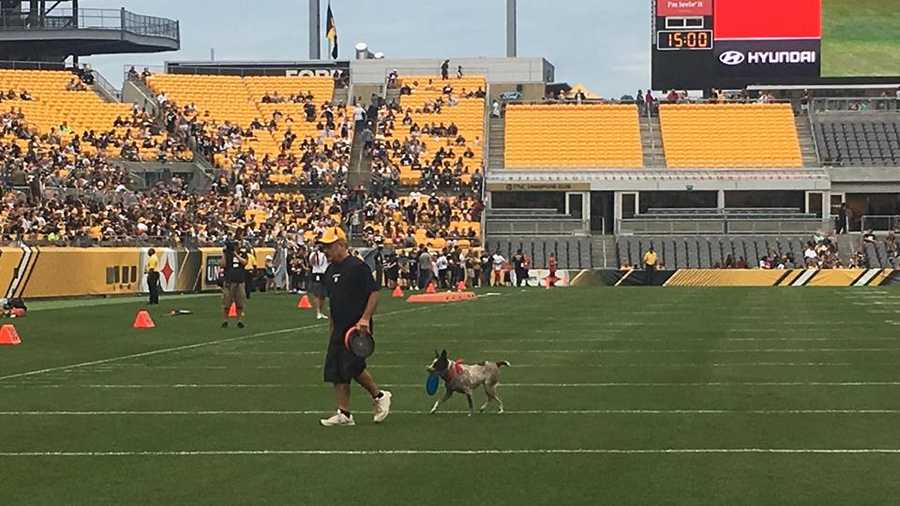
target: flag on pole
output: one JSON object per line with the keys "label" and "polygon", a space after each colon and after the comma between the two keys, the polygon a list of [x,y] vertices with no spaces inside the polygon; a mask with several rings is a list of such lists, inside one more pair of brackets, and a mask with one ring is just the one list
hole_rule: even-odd
{"label": "flag on pole", "polygon": [[332,59],[338,59],[338,38],[337,31],[330,3],[330,1],[327,8],[326,33],[326,39],[328,40],[330,48],[330,52]]}

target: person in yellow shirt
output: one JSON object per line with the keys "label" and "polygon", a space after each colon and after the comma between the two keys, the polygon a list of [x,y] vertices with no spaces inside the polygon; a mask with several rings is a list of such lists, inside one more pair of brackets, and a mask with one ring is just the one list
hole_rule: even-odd
{"label": "person in yellow shirt", "polygon": [[647,282],[649,285],[653,285],[654,274],[657,268],[658,261],[658,257],[652,245],[651,245],[646,253],[644,254],[643,259],[644,268],[647,273]]}
{"label": "person in yellow shirt", "polygon": [[147,281],[149,293],[149,304],[154,305],[159,304],[160,282],[160,277],[158,268],[159,262],[155,249],[151,248],[147,252],[148,258],[145,267],[145,272],[147,277]]}

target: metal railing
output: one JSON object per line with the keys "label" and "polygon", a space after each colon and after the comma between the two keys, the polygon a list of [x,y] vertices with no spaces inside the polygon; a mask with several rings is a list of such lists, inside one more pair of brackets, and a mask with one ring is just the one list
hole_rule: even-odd
{"label": "metal railing", "polygon": [[584,220],[580,218],[561,218],[563,219],[545,220],[533,220],[529,221],[521,220],[517,220],[489,219],[486,223],[486,234],[495,235],[558,235],[562,234],[567,235],[587,235],[589,228],[589,222],[587,228]]}
{"label": "metal railing", "polygon": [[[418,78],[425,77],[432,78],[438,82],[442,81],[440,69],[436,69],[429,67],[391,67],[384,70],[385,82],[387,82],[388,77],[393,71],[397,71],[398,75],[398,81],[402,81],[409,78]],[[486,67],[467,67],[463,66],[463,78],[470,77],[483,77],[486,82],[490,69]],[[451,83],[457,79],[457,71],[455,66],[451,65],[448,75],[448,81]]]}
{"label": "metal railing", "polygon": [[895,231],[900,230],[900,215],[867,215],[862,217],[861,222],[863,231]]}
{"label": "metal railing", "polygon": [[745,219],[651,219],[632,218],[616,220],[616,233],[652,234],[751,234],[755,233],[778,234],[803,234],[819,232],[831,228],[828,223],[820,219],[759,219],[755,218]]}
{"label": "metal railing", "polygon": [[812,111],[808,110],[806,112],[806,122],[808,123],[809,127],[810,136],[812,137],[817,162],[820,166],[824,165],[822,156],[818,142],[818,136],[816,135],[816,131],[814,122],[813,118],[814,114]]}
{"label": "metal railing", "polygon": [[113,97],[118,101],[121,101],[121,90],[117,89],[99,72],[95,70],[91,70],[90,72],[94,79],[94,85]]}
{"label": "metal railing", "polygon": [[7,60],[0,60],[0,68],[12,70],[52,70],[59,71],[66,70],[66,65],[62,62],[51,62],[29,61]]}
{"label": "metal railing", "polygon": [[175,20],[138,14],[123,9],[97,9],[85,8],[74,11],[70,8],[55,8],[48,14],[26,11],[0,14],[0,30],[65,30],[84,29],[125,31],[136,35],[168,38],[175,41],[180,41],[179,23]]}
{"label": "metal railing", "polygon": [[848,112],[852,113],[865,112],[886,112],[895,113],[900,111],[900,99],[893,97],[853,97],[851,98],[816,98],[812,100],[812,105],[810,110],[811,114],[839,112]]}
{"label": "metal railing", "polygon": [[[150,74],[164,74],[166,69],[164,65],[150,65],[140,63],[142,64],[127,64],[123,65],[123,83],[127,81],[143,81],[140,77],[141,73],[146,69],[152,73]],[[133,67],[138,75],[137,79],[129,76],[129,72]]]}

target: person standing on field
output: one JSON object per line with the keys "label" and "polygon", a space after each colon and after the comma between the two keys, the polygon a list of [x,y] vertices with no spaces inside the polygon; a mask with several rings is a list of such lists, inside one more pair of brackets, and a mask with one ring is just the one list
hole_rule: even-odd
{"label": "person standing on field", "polygon": [[354,328],[371,334],[374,328],[373,317],[378,304],[379,292],[371,270],[365,262],[349,254],[346,235],[342,229],[336,227],[325,231],[320,241],[330,264],[324,276],[331,314],[330,325],[330,337],[324,367],[324,381],[333,385],[338,409],[334,416],[319,421],[324,427],[351,426],[356,425],[350,410],[350,386],[351,380],[362,386],[372,397],[375,424],[383,422],[390,413],[392,393],[380,389],[372,376],[367,370],[366,360],[356,355],[345,346],[344,338],[348,331]]}

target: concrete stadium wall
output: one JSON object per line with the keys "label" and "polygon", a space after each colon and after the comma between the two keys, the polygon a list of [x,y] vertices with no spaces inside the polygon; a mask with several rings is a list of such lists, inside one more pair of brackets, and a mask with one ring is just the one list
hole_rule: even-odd
{"label": "concrete stadium wall", "polygon": [[[148,292],[144,267],[147,260],[147,248],[73,248],[24,246],[19,248],[0,247],[0,287],[4,289],[3,298],[45,298],[102,295],[131,295]],[[159,259],[160,281],[164,292],[188,292],[217,289],[215,282],[216,268],[222,256],[221,248],[182,249],[155,248]],[[265,256],[275,254],[272,248],[255,248],[257,265],[264,265]]]}
{"label": "concrete stadium wall", "polygon": [[[455,75],[457,66],[462,65],[465,75],[484,75],[489,83],[547,83],[555,81],[555,67],[543,58],[451,58],[451,75]],[[384,82],[388,73],[395,68],[402,75],[440,75],[440,65],[444,59],[388,59],[354,60],[350,61],[351,75],[354,84],[379,84]]]}

